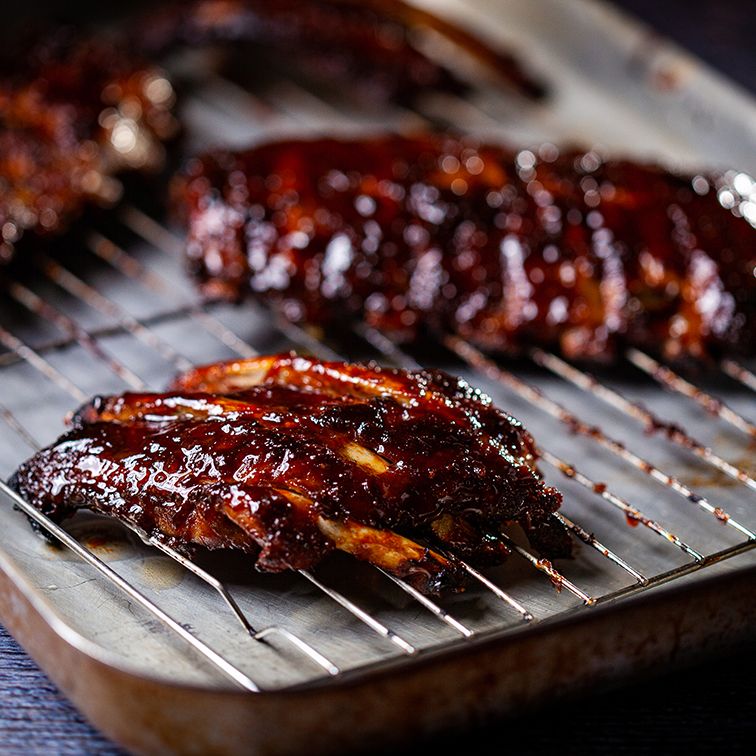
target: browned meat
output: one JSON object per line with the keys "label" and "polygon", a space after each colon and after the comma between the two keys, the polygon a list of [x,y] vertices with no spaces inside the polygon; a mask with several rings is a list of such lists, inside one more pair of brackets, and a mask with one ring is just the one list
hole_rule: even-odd
{"label": "browned meat", "polygon": [[456,556],[481,564],[499,564],[509,552],[499,536],[505,523],[520,522],[535,544],[548,543],[551,557],[569,554],[569,539],[551,514],[560,506],[561,494],[545,485],[536,467],[537,452],[532,439],[519,422],[492,406],[489,398],[462,381],[439,371],[410,372],[282,355],[209,366],[182,376],[167,394],[133,394],[97,399],[75,414],[72,431],[19,467],[13,485],[35,506],[58,521],[84,506],[134,524],[177,547],[237,548],[250,554],[261,571],[310,568],[336,548],[404,577],[426,593],[462,587],[463,573]]}
{"label": "browned meat", "polygon": [[63,231],[89,203],[110,204],[118,197],[120,186],[113,177],[124,169],[154,169],[162,166],[163,150],[161,143],[175,132],[175,123],[170,112],[173,101],[172,87],[157,68],[136,59],[134,54],[105,38],[85,37],[63,29],[19,54],[6,52],[0,61],[0,259],[9,257],[16,242],[27,230],[48,236]]}
{"label": "browned meat", "polygon": [[[177,131],[171,112],[174,91],[164,74],[147,60],[153,60],[172,49],[221,41],[227,49],[236,41],[246,53],[254,49],[286,60],[286,64],[314,75],[330,85],[347,84],[367,101],[406,100],[426,89],[459,91],[465,87],[450,70],[428,58],[415,44],[420,34],[436,33],[478,58],[485,69],[531,96],[541,90],[508,55],[493,50],[458,27],[397,0],[276,0],[196,0],[155,11],[117,36],[89,35],[64,28],[30,45],[21,44],[0,53],[0,261],[9,259],[18,240],[28,230],[45,236],[61,233],[92,203],[109,205],[117,200],[122,187],[113,177],[125,169],[153,170],[162,164],[163,142]],[[255,63],[248,83],[253,86],[259,78],[259,64]]]}
{"label": "browned meat", "polygon": [[453,24],[400,0],[201,0],[193,0],[150,14],[145,25],[143,42],[154,50],[161,51],[177,45],[195,46],[215,41],[234,42],[246,53],[250,48],[276,54],[279,61],[327,84],[344,83],[365,99],[379,102],[389,99],[404,101],[427,89],[462,91],[467,87],[454,72],[423,52],[422,40],[435,36],[465,51],[481,64],[481,75],[506,83],[528,97],[543,95],[543,87],[523,70],[511,55],[489,48],[483,41]]}
{"label": "browned meat", "polygon": [[191,161],[177,185],[178,201],[189,223],[187,253],[192,271],[207,296],[239,299],[251,292],[277,303],[290,320],[332,324],[358,317],[398,338],[416,338],[421,329],[460,335],[488,349],[513,352],[534,344],[546,345],[574,358],[609,359],[621,344],[636,344],[662,353],[668,358],[702,358],[726,352],[753,352],[756,327],[756,231],[740,213],[748,198],[738,194],[748,176],[680,177],[656,167],[601,158],[593,152],[558,152],[551,144],[536,154],[441,135],[390,136],[352,141],[325,140],[280,142],[237,153],[221,152]]}

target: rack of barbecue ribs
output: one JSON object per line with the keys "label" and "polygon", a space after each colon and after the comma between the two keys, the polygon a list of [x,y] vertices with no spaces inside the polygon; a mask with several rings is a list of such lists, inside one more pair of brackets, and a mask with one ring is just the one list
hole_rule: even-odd
{"label": "rack of barbecue ribs", "polygon": [[163,142],[174,134],[176,125],[171,113],[174,90],[158,68],[137,59],[132,53],[102,35],[95,38],[64,28],[21,51],[5,52],[0,60],[0,259],[9,257],[16,242],[28,231],[51,236],[64,230],[90,203],[110,204],[117,199],[121,186],[113,177],[125,169],[154,170],[163,165]]}
{"label": "rack of barbecue ribs", "polygon": [[33,505],[59,522],[83,507],[119,518],[178,548],[236,549],[246,553],[260,571],[311,568],[336,549],[378,566],[429,593],[460,589],[464,584],[461,558],[479,565],[499,564],[509,552],[501,536],[505,523],[519,522],[533,545],[548,558],[571,553],[567,532],[553,515],[561,503],[561,493],[545,484],[536,466],[538,454],[533,439],[518,421],[493,406],[489,398],[463,381],[436,370],[406,371],[339,362],[324,362],[292,355],[277,355],[198,368],[180,377],[167,393],[98,397],[75,414],[70,432],[20,466],[11,484]]}
{"label": "rack of barbecue ribs", "polygon": [[0,261],[8,259],[25,231],[49,237],[65,230],[90,204],[113,204],[122,189],[114,177],[124,169],[153,170],[163,165],[163,144],[175,134],[178,126],[171,113],[174,91],[165,74],[153,63],[174,50],[220,42],[224,48],[240,47],[248,69],[250,50],[283,58],[300,73],[308,71],[329,85],[349,85],[362,99],[377,102],[410,100],[420,92],[429,90],[461,92],[467,87],[451,70],[427,56],[415,43],[420,34],[435,34],[479,59],[484,70],[530,97],[541,95],[542,87],[528,76],[509,55],[494,50],[459,27],[397,0],[278,0],[195,0],[154,11],[124,26],[118,34],[90,34],[66,29],[6,48],[0,56]]}
{"label": "rack of barbecue ribs", "polygon": [[544,345],[576,359],[610,360],[623,345],[642,346],[671,359],[704,359],[724,353],[752,353],[756,331],[756,231],[740,211],[746,199],[739,195],[737,175],[682,177],[653,166],[602,158],[594,152],[559,152],[554,146],[518,151],[442,135],[385,136],[349,141],[327,139],[273,143],[237,153],[219,152],[190,161],[175,187],[177,207],[188,223],[187,255],[191,270],[207,297],[237,300],[251,293],[275,303],[289,320],[328,325],[358,318],[401,341],[426,333],[456,334],[488,350],[516,353],[531,345]]}
{"label": "rack of barbecue ribs", "polygon": [[242,51],[242,59],[251,50],[265,53],[315,80],[332,86],[336,83],[350,87],[352,94],[364,100],[378,103],[388,100],[406,102],[423,90],[462,92],[469,88],[456,73],[439,61],[440,56],[429,57],[422,42],[434,37],[445,44],[444,53],[449,57],[449,47],[461,50],[477,62],[480,76],[488,78],[492,83],[505,84],[526,97],[537,98],[544,94],[544,87],[528,74],[510,54],[494,49],[461,27],[399,0],[195,0],[150,12],[140,26],[140,43],[157,54],[176,47],[194,47],[214,42],[231,43]]}

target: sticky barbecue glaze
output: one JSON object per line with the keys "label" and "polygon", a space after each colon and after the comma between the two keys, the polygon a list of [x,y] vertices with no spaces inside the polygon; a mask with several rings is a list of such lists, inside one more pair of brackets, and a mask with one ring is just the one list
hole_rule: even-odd
{"label": "sticky barbecue glaze", "polygon": [[98,398],[77,412],[71,431],[20,467],[13,480],[17,490],[35,506],[60,522],[82,506],[126,520],[180,549],[195,543],[208,548],[237,548],[249,553],[260,571],[311,568],[333,549],[345,551],[407,579],[426,593],[462,587],[463,571],[454,556],[480,564],[499,564],[509,552],[499,536],[505,523],[519,522],[537,548],[551,557],[570,553],[568,535],[551,515],[560,505],[562,495],[544,483],[536,467],[537,452],[533,440],[519,422],[491,405],[490,399],[461,380],[439,371],[402,371],[283,355],[210,366],[182,375],[171,392]]}
{"label": "sticky barbecue glaze", "polygon": [[417,44],[419,35],[433,33],[468,51],[491,73],[530,97],[543,92],[507,53],[496,51],[459,27],[397,0],[348,1],[330,0],[199,0],[160,7],[121,25],[119,32],[88,32],[62,28],[6,47],[0,54],[0,261],[8,259],[26,231],[49,237],[65,231],[89,204],[113,205],[123,189],[114,177],[125,169],[152,170],[162,166],[164,143],[174,135],[178,126],[171,113],[174,99],[172,85],[155,62],[178,50],[214,44],[228,52],[236,49],[238,67],[250,72],[243,83],[253,89],[259,88],[272,58],[285,59],[283,75],[313,76],[330,87],[347,87],[362,101],[382,105],[388,100],[407,101],[428,90],[462,92],[466,87],[449,68],[427,56]]}
{"label": "sticky barbecue glaze", "polygon": [[163,160],[163,142],[175,133],[176,125],[172,117],[173,89],[159,69],[134,55],[133,51],[103,35],[96,37],[62,29],[18,51],[5,50],[0,56],[0,258],[8,258],[25,231],[49,236],[63,231],[90,203],[111,204],[120,196],[120,186],[113,177],[123,169],[159,169]]}
{"label": "sticky barbecue glaze", "polygon": [[411,137],[389,136],[347,141],[330,139],[279,142],[237,153],[219,152],[191,161],[176,185],[177,201],[189,223],[187,253],[191,269],[207,296],[239,299],[250,292],[276,302],[290,320],[331,324],[358,317],[397,338],[415,338],[424,331],[455,333],[485,348],[513,353],[536,343],[577,358],[609,360],[623,343],[643,346],[671,358],[703,358],[727,352],[753,352],[756,317],[756,232],[741,211],[749,202],[737,189],[749,176],[681,177],[652,166],[617,160],[606,161],[594,152],[560,152],[551,144],[539,151],[515,150],[435,134]]}
{"label": "sticky barbecue glaze", "polygon": [[[545,89],[507,52],[492,47],[460,26],[400,0],[202,0],[169,5],[147,15],[140,43],[157,52],[179,46],[195,47],[215,42],[230,43],[241,53],[242,64],[250,51],[264,54],[255,64],[273,58],[296,73],[328,85],[348,87],[351,97],[376,104],[391,100],[405,102],[428,90],[462,92],[470,87],[437,55],[430,58],[425,44],[432,37],[443,39],[447,58],[454,59],[455,55],[449,53],[449,43],[476,59],[481,66],[480,75],[499,83],[505,83],[527,97],[541,97]],[[259,71],[249,78],[261,78]]]}

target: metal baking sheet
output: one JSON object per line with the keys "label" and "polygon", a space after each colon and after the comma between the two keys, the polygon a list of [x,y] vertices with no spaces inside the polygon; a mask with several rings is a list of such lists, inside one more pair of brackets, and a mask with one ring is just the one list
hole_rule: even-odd
{"label": "metal baking sheet", "polygon": [[[511,47],[551,85],[552,98],[535,105],[488,86],[468,99],[429,95],[415,110],[364,111],[332,93],[308,91],[298,83],[270,79],[253,98],[232,81],[208,75],[181,105],[193,150],[219,144],[245,145],[291,134],[378,132],[386,127],[410,132],[422,126],[425,116],[443,118],[463,131],[528,147],[542,142],[597,145],[606,152],[660,160],[672,166],[739,169],[756,173],[756,105],[745,94],[686,55],[600,2],[429,0],[420,4],[453,18],[489,39]],[[210,588],[116,523],[84,513],[66,524],[69,532],[195,634],[242,669],[266,691],[357,684],[379,670],[400,672],[423,660],[497,641],[502,650],[538,627],[577,618],[587,643],[598,611],[514,557],[487,575],[531,611],[536,621],[528,623],[488,591],[474,589],[444,601],[442,606],[477,633],[467,641],[369,567],[338,558],[316,573],[325,583],[342,591],[422,651],[409,660],[298,575],[259,576],[238,563],[213,563],[256,628],[282,625],[333,660],[344,672],[333,679],[285,641],[261,643],[249,638]],[[42,619],[67,648],[137,679],[200,691],[227,691],[231,683],[169,631],[73,555],[36,537],[5,496],[0,507],[0,567],[16,587],[3,595],[6,617],[23,642],[35,634],[13,612]],[[100,223],[93,231],[121,245],[153,276],[166,284],[159,295],[105,263],[86,248],[103,238],[71,242],[60,259],[75,273],[195,363],[237,357],[237,353],[188,313],[198,302],[175,251],[180,240],[168,226],[156,245],[134,233],[133,214]],[[658,521],[704,556],[744,544],[744,535],[581,438],[501,386],[439,356],[438,365],[464,375],[525,423],[539,442]],[[589,423],[594,423],[694,489],[747,528],[756,529],[755,493],[660,438],[648,436],[635,422],[546,372],[519,365],[516,371]],[[630,527],[624,515],[599,497],[545,466],[546,477],[565,492],[564,513],[649,577],[692,563],[689,555],[643,526]],[[175,371],[172,365],[106,317],[37,275],[21,281],[93,334],[101,346],[156,390],[165,386]],[[45,445],[55,439],[76,402],[27,363],[1,355],[2,400],[35,441]],[[11,302],[1,302],[0,324],[36,349],[87,395],[126,390],[123,380],[78,345],[51,346],[63,334]],[[605,380],[661,415],[675,419],[731,462],[756,473],[747,437],[682,397],[672,395],[629,372]],[[205,311],[244,341],[262,352],[305,347],[272,326],[270,314],[252,303],[237,307],[216,304]],[[602,597],[631,589],[634,579],[583,544],[574,559],[557,564],[563,574],[591,596]],[[0,476],[7,477],[33,450],[8,424],[0,426]],[[756,555],[744,547],[743,553],[669,583],[696,582],[721,572],[741,576],[756,564]],[[727,378],[713,382],[713,389],[742,414],[754,416],[753,396]],[[360,343],[330,344],[349,357],[382,357]],[[629,607],[664,585],[610,599]],[[447,54],[437,39],[425,40],[433,54]],[[191,58],[174,64],[190,71],[203,63]],[[27,613],[15,591],[36,609]]]}

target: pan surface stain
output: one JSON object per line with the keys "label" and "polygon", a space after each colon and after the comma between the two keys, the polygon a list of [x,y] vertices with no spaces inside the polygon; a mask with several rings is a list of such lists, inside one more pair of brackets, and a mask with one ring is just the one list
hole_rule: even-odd
{"label": "pan surface stain", "polygon": [[152,589],[159,590],[164,590],[174,588],[182,582],[186,573],[183,567],[164,556],[151,556],[144,558],[140,566],[140,571],[142,576]]}

